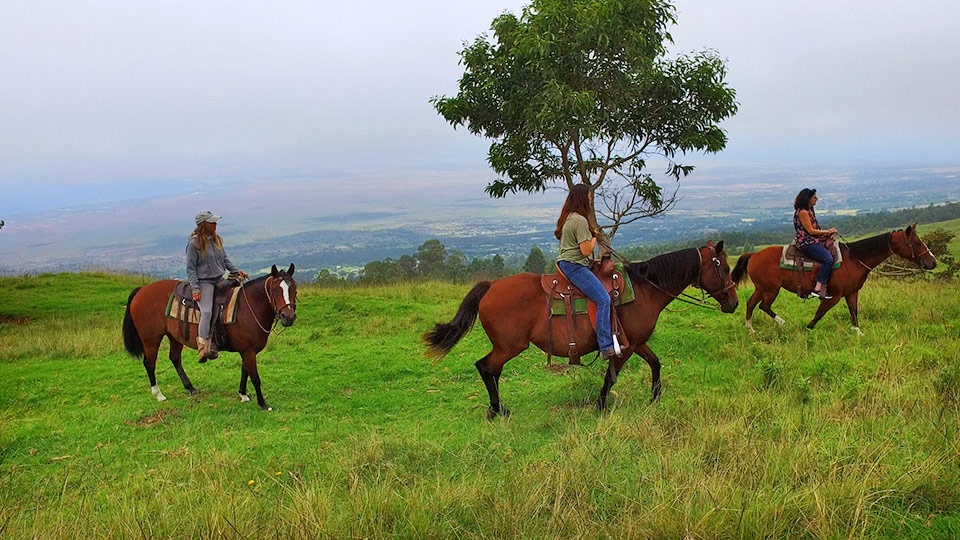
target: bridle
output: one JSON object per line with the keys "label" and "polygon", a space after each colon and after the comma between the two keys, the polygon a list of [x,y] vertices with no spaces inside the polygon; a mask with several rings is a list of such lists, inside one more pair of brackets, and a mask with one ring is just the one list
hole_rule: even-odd
{"label": "bridle", "polygon": [[[654,283],[648,278],[644,277],[645,280],[656,289],[668,296],[676,300],[696,306],[711,309],[720,309],[719,306],[708,304],[703,297],[699,298],[688,294],[682,291],[678,294],[673,294],[664,290],[658,285]],[[724,283],[720,269],[721,267],[721,262],[714,246],[706,246],[711,251],[711,258],[709,262],[713,267],[719,283]],[[700,249],[696,249],[698,256],[698,273],[697,282],[694,286],[703,291],[709,293],[702,285],[701,270],[704,265],[703,256]],[[735,285],[731,280],[730,285],[726,286],[718,292],[724,293],[724,299],[729,300],[730,296],[730,291]]]}
{"label": "bridle", "polygon": [[[714,246],[710,245],[706,247],[710,250],[711,258],[709,262],[712,266],[718,282],[723,284],[724,280],[721,271],[721,262]],[[723,293],[723,299],[729,301],[731,295],[730,290],[736,286],[731,279],[730,284],[723,287],[718,293]],[[696,286],[703,291],[706,291],[702,284],[702,273],[698,271],[698,282]],[[698,269],[703,267],[703,257],[700,249],[696,249],[700,260]],[[709,306],[718,309],[720,308],[713,306]]]}
{"label": "bridle", "polygon": [[277,278],[268,275],[264,281],[264,292],[272,309],[274,310],[274,316],[269,329],[264,327],[258,319],[246,294],[246,288],[241,285],[241,291],[243,292],[245,301],[257,326],[265,333],[271,333],[273,330],[277,335],[284,330],[276,330],[276,325],[281,316],[280,314],[283,309],[291,306],[295,311],[295,305],[289,302],[279,307],[274,303],[270,290],[270,280],[279,279],[282,283],[286,283],[288,278],[284,276]]}
{"label": "bridle", "polygon": [[[906,238],[906,234],[904,231],[905,240],[911,251],[910,261],[917,263],[919,258],[928,255],[935,258],[935,255],[923,241],[918,239],[919,243],[925,249],[918,254],[914,243],[908,238]],[[883,260],[873,267],[869,266],[858,257],[852,257],[862,266],[869,271],[871,271],[883,264]],[[892,246],[893,233],[891,233],[890,238],[887,242],[887,247],[889,252],[887,256],[892,255],[897,255]],[[850,243],[841,235],[838,232],[837,234],[846,245]]]}

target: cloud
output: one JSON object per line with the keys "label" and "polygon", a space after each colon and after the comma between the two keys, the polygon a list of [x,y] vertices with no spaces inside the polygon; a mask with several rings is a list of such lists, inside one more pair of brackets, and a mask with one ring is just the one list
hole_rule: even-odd
{"label": "cloud", "polygon": [[[0,186],[23,181],[55,185],[68,183],[176,179],[235,179],[364,166],[384,168],[440,167],[460,163],[483,167],[487,142],[446,124],[427,103],[431,96],[455,94],[462,71],[457,54],[465,43],[488,31],[493,18],[506,10],[518,14],[525,2],[453,2],[422,0],[395,3],[288,1],[261,3],[216,0],[201,2],[67,2],[38,0],[5,6],[0,22],[0,126]],[[960,16],[959,4],[931,0],[772,2],[677,0],[676,52],[713,48],[728,60],[729,82],[738,91],[740,113],[725,123],[730,139],[729,149],[716,159],[883,158],[894,152],[936,159],[954,156],[958,140],[952,131],[960,118],[957,61],[960,37],[951,26]]]}

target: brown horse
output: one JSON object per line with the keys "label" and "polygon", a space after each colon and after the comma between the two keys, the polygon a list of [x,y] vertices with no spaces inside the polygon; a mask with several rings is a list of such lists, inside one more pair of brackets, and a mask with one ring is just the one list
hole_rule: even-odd
{"label": "brown horse", "polygon": [[[826,312],[844,298],[848,306],[853,327],[857,334],[861,334],[858,319],[858,295],[870,272],[893,254],[914,262],[929,270],[936,266],[936,259],[916,233],[916,224],[905,229],[878,235],[847,244],[840,243],[842,261],[841,266],[832,272],[827,288],[833,298],[820,301],[816,314],[806,328],[813,329]],[[746,303],[746,327],[753,333],[752,318],[753,311],[759,301],[760,309],[782,326],[785,321],[772,310],[772,305],[782,288],[805,297],[814,289],[816,272],[820,263],[815,263],[812,271],[804,272],[800,278],[797,271],[779,268],[782,246],[772,246],[759,251],[742,255],[736,265],[732,275],[734,281],[741,283],[747,274],[755,285],[755,291]]]}
{"label": "brown horse", "polygon": [[[274,264],[270,274],[253,280],[243,285],[239,295],[237,321],[225,326],[227,341],[220,350],[239,352],[242,360],[239,394],[241,402],[250,401],[247,391],[247,380],[249,376],[255,389],[259,406],[266,411],[273,410],[266,403],[261,390],[261,383],[257,367],[257,354],[265,347],[274,322],[278,319],[284,327],[292,326],[296,318],[297,285],[293,277],[295,267],[292,263],[287,271],[280,271]],[[186,390],[192,395],[197,391],[183,370],[181,357],[184,346],[196,349],[197,324],[190,324],[189,341],[182,340],[179,321],[164,315],[167,304],[178,280],[162,280],[133,290],[129,297],[123,323],[124,348],[133,356],[142,359],[151,385],[151,391],[158,401],[166,401],[156,382],[155,369],[161,340],[166,336],[170,344],[169,356]]]}
{"label": "brown horse", "polygon": [[[439,356],[447,354],[470,330],[478,317],[492,345],[492,351],[475,363],[491,400],[486,418],[493,419],[498,415],[509,416],[509,411],[500,403],[499,382],[504,364],[528,348],[531,342],[543,351],[562,357],[567,355],[568,333],[565,323],[550,324],[550,308],[538,274],[523,273],[492,281],[480,282],[465,296],[452,322],[437,325],[423,336],[430,355]],[[679,251],[659,256],[644,262],[627,264],[625,268],[635,292],[635,301],[616,308],[629,344],[619,357],[610,360],[597,404],[598,409],[605,410],[608,394],[626,360],[636,352],[648,362],[652,375],[652,402],[658,399],[661,393],[660,361],[646,343],[653,332],[660,312],[690,285],[700,288],[720,303],[720,309],[726,313],[734,312],[738,303],[735,284],[731,279],[722,240],[717,245]],[[595,332],[586,316],[578,316],[573,338],[581,352],[594,352],[598,348]]]}

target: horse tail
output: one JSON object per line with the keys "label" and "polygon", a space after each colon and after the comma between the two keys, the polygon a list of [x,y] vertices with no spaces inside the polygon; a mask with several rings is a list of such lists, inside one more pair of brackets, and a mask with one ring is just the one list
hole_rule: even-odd
{"label": "horse tail", "polygon": [[127,303],[122,327],[125,350],[133,357],[142,359],[145,355],[144,345],[131,315],[130,305],[134,297],[141,288],[137,287],[130,293]]}
{"label": "horse tail", "polygon": [[437,323],[433,329],[423,335],[423,340],[428,348],[427,355],[435,357],[443,357],[471,330],[475,323],[478,315],[480,301],[492,285],[490,281],[483,281],[474,286],[472,290],[466,295],[453,319],[448,323]]}
{"label": "horse tail", "polygon": [[751,257],[756,253],[752,252],[750,253],[745,253],[740,256],[736,265],[731,274],[731,280],[739,285],[747,275],[747,266]]}

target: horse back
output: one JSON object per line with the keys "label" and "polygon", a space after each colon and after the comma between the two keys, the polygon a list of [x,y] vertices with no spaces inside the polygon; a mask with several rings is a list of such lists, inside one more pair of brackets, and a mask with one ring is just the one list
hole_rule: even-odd
{"label": "horse back", "polygon": [[780,260],[783,246],[775,245],[763,249],[752,254],[747,265],[747,274],[755,285],[776,285],[778,288],[782,279],[781,275],[783,271],[780,267]]}
{"label": "horse back", "polygon": [[490,288],[480,301],[479,308],[479,315],[481,323],[488,334],[514,328],[521,333],[529,333],[538,322],[545,322],[548,316],[548,300],[541,286],[541,275],[529,273],[520,273],[491,282]]}
{"label": "horse back", "polygon": [[128,308],[133,321],[140,335],[145,339],[149,336],[155,336],[167,334],[167,319],[165,312],[169,298],[178,282],[177,280],[161,280],[141,287],[129,301]]}

